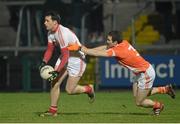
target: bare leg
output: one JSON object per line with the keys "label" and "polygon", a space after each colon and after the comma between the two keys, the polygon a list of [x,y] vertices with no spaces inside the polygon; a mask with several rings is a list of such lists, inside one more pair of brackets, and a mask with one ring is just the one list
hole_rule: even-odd
{"label": "bare leg", "polygon": [[[134,83],[133,86],[133,92],[135,99],[136,105],[139,106],[147,108],[153,108],[154,113],[155,115],[159,115],[162,110],[163,110],[164,106],[163,104],[157,101],[153,101],[153,100],[147,98],[150,93],[151,93],[151,89],[142,89],[138,88],[138,87],[137,83]],[[154,91],[156,90],[155,88]]]}
{"label": "bare leg", "polygon": [[133,83],[133,94],[135,98],[135,102],[137,106],[148,107],[152,107],[154,104],[155,103],[151,100],[146,98],[150,91],[150,89],[144,90],[138,88],[138,84],[137,83]]}
{"label": "bare leg", "polygon": [[158,87],[153,87],[149,95],[152,95],[160,93],[158,89]]}
{"label": "bare leg", "polygon": [[167,84],[169,85],[157,87],[153,87],[151,91],[148,95],[151,96],[149,95],[160,94],[167,94],[172,98],[174,99],[175,97],[175,92],[172,85],[171,84]]}
{"label": "bare leg", "polygon": [[77,76],[79,77],[69,76],[67,82],[66,86],[66,90],[68,94],[76,94],[85,93],[86,91],[86,86],[84,86],[78,85],[78,83],[81,77]]}
{"label": "bare leg", "polygon": [[87,94],[89,98],[89,102],[92,103],[93,103],[95,99],[95,95],[93,85],[86,85],[84,86],[78,85],[78,83],[81,77],[77,77],[69,76],[67,82],[66,86],[66,90],[69,95],[84,93],[85,93]]}
{"label": "bare leg", "polygon": [[51,102],[51,106],[57,106],[59,97],[60,95],[60,86],[62,82],[65,78],[67,76],[67,72],[65,69],[60,76],[60,77],[57,82],[55,81],[56,82],[52,82],[51,91],[50,92]]}
{"label": "bare leg", "polygon": [[152,99],[147,99],[147,95],[149,94],[150,90],[151,89],[142,89],[138,88],[137,90],[136,103],[137,106],[147,107],[151,107],[151,109],[154,105],[155,104],[154,101],[150,100]]}
{"label": "bare leg", "polygon": [[39,115],[42,117],[47,116],[57,116],[57,107],[60,94],[60,86],[62,82],[65,78],[67,76],[67,72],[64,68],[61,72],[61,73],[57,79],[52,82],[51,83],[51,89],[50,94],[51,104],[48,111]]}

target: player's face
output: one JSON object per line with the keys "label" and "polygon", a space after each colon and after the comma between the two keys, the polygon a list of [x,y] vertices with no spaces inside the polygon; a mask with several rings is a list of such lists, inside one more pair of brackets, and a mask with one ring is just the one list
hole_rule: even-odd
{"label": "player's face", "polygon": [[108,48],[110,48],[116,45],[116,42],[113,43],[112,36],[108,35],[107,38],[107,44]]}
{"label": "player's face", "polygon": [[57,22],[52,20],[51,16],[46,16],[45,18],[45,22],[44,23],[47,30],[53,31],[56,27]]}

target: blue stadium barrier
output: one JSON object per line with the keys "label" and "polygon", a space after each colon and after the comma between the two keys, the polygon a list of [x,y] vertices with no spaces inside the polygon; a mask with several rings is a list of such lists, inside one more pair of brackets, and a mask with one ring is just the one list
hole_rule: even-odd
{"label": "blue stadium barrier", "polygon": [[[156,78],[154,82],[154,86],[158,86],[163,85],[170,83],[176,84],[177,87],[180,87],[180,56],[178,55],[148,55],[143,57],[152,64],[156,72]],[[115,59],[113,58],[100,58],[99,64],[100,66],[101,82],[100,86],[105,87],[122,87],[127,88],[131,87],[131,85],[133,74],[131,71],[124,67],[119,65]]]}

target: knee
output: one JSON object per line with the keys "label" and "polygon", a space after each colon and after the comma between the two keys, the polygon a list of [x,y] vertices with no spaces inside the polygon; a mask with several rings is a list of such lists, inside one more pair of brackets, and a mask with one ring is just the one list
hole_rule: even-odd
{"label": "knee", "polygon": [[141,107],[142,105],[140,101],[136,100],[136,106]]}
{"label": "knee", "polygon": [[74,92],[73,93],[73,89],[69,88],[66,88],[66,91],[68,95],[72,95]]}

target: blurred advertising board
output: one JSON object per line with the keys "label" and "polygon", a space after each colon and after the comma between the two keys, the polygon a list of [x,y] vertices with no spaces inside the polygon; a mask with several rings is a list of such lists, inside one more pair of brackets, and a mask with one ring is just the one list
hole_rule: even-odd
{"label": "blurred advertising board", "polygon": [[[176,84],[176,86],[180,87],[180,56],[176,55],[171,56],[159,55],[149,55],[147,56],[143,56],[144,58],[152,64],[156,72],[156,78],[154,82],[154,86],[164,85],[170,83]],[[131,85],[133,74],[131,71],[124,67],[119,65],[115,59],[113,58],[100,58],[100,66],[101,82],[100,86],[107,87],[131,87]]]}

